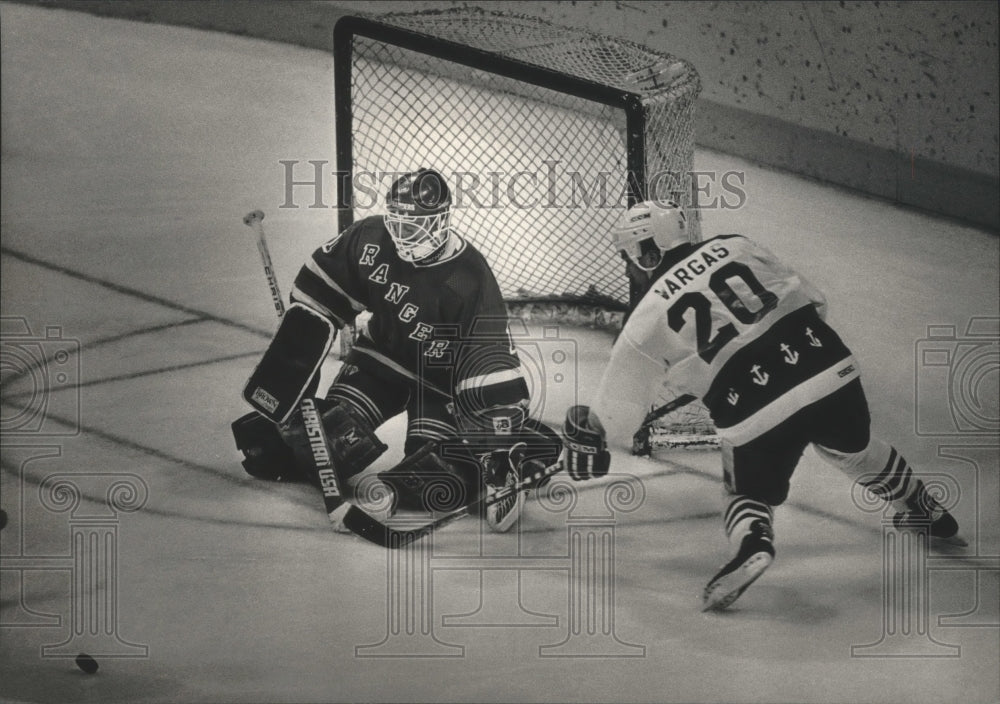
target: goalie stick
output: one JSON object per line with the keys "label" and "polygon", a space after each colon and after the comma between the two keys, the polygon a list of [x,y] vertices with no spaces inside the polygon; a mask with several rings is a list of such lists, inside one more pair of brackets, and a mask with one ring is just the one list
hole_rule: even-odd
{"label": "goalie stick", "polygon": [[684,394],[673,399],[667,403],[659,407],[653,409],[648,413],[639,429],[641,431],[650,428],[653,422],[662,417],[696,400],[695,396],[691,394]]}
{"label": "goalie stick", "polygon": [[[272,262],[262,223],[265,216],[262,210],[255,210],[243,216],[243,222],[255,232],[257,245],[274,306],[279,318],[284,315],[285,308]],[[357,335],[357,327],[353,321],[348,321],[338,335],[341,342],[340,359],[345,358],[350,350]]]}
{"label": "goalie stick", "polygon": [[274,270],[266,240],[262,222],[265,214],[259,210],[255,210],[244,216],[243,223],[253,229],[257,237],[257,246],[269,287],[275,309],[279,318],[283,317],[285,309]]}
{"label": "goalie stick", "polygon": [[[306,395],[299,403],[299,409],[309,442],[313,468],[318,478],[323,497],[325,509],[331,523],[338,524],[345,513],[347,504],[342,497],[342,493],[329,457],[329,445],[319,412],[314,399]],[[275,310],[280,320],[284,315],[285,309],[272,263],[262,223],[265,214],[258,209],[244,216],[243,223],[255,231],[257,242],[257,246],[270,290]]]}
{"label": "goalie stick", "polygon": [[563,462],[559,460],[553,464],[519,480],[516,484],[504,487],[486,498],[467,507],[442,515],[426,524],[412,529],[395,528],[376,519],[357,506],[351,506],[344,517],[343,524],[348,530],[361,537],[384,548],[397,549],[419,540],[437,529],[470,515],[470,507],[491,506],[515,494],[530,490],[563,469]]}

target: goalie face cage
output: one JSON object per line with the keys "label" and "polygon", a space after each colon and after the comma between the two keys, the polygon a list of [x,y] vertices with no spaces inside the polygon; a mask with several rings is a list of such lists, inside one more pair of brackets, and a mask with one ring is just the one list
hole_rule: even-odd
{"label": "goalie face cage", "polygon": [[[682,59],[629,42],[553,25],[537,18],[458,8],[450,10],[340,19],[334,30],[334,52],[339,224],[341,231],[359,217],[384,213],[384,194],[397,175],[424,167],[437,169],[448,180],[453,195],[452,226],[474,245],[489,261],[510,308],[522,316],[614,327],[637,300],[609,238],[610,229],[625,207],[645,198],[690,204],[693,151],[693,108],[701,85],[694,67]],[[693,238],[701,238],[698,212],[690,209]]]}

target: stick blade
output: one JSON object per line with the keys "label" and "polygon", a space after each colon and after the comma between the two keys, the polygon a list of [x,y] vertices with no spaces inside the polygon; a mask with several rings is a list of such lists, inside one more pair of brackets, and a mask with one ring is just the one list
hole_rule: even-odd
{"label": "stick blade", "polygon": [[383,548],[396,549],[406,546],[426,536],[438,526],[432,521],[425,525],[412,529],[399,529],[393,528],[379,521],[357,506],[352,505],[343,518],[343,526],[356,535]]}

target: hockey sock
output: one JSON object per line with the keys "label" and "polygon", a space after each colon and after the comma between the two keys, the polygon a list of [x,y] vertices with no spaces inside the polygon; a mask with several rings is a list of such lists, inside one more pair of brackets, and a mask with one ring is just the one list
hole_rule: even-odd
{"label": "hockey sock", "polygon": [[902,455],[893,447],[889,446],[889,456],[884,466],[874,478],[862,480],[858,482],[874,494],[889,503],[899,512],[905,512],[916,502],[922,499],[926,490],[922,482],[918,479],[914,478],[912,470]]}
{"label": "hockey sock", "polygon": [[750,533],[752,524],[756,521],[762,521],[770,529],[773,522],[773,509],[767,504],[744,495],[732,496],[724,513],[724,524],[727,537],[734,552],[738,552],[744,537]]}

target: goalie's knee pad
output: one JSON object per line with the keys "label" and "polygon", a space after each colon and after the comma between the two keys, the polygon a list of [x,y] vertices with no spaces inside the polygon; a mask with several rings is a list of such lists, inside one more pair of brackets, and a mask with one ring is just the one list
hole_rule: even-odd
{"label": "goalie's knee pad", "polygon": [[[347,485],[347,480],[363,471],[389,448],[377,438],[373,426],[347,403],[335,400],[318,400],[316,404],[320,413],[320,419],[328,441],[330,460],[336,475],[338,486],[343,490]],[[301,466],[311,466],[313,461],[309,432],[299,413],[290,422],[282,427],[282,436],[293,449]]]}
{"label": "goalie's knee pad", "polygon": [[375,430],[362,414],[346,403],[334,402],[331,406],[322,412],[322,422],[330,443],[331,459],[340,477],[344,480],[361,472],[368,467],[389,448],[376,437]]}
{"label": "goalie's knee pad", "polygon": [[[451,512],[478,501],[480,492],[478,471],[469,471],[465,462],[446,461],[438,454],[436,443],[428,442],[416,452],[406,457],[397,466],[379,473],[378,477],[393,489],[395,500],[394,510],[402,509],[414,511]],[[470,457],[471,465],[478,467],[477,463]]]}
{"label": "goalie's knee pad", "polygon": [[276,425],[265,417],[256,412],[250,412],[233,422],[231,426],[237,449],[245,455],[241,465],[252,477],[273,481],[297,481],[305,478],[296,468],[296,460],[293,451],[284,441]]}

